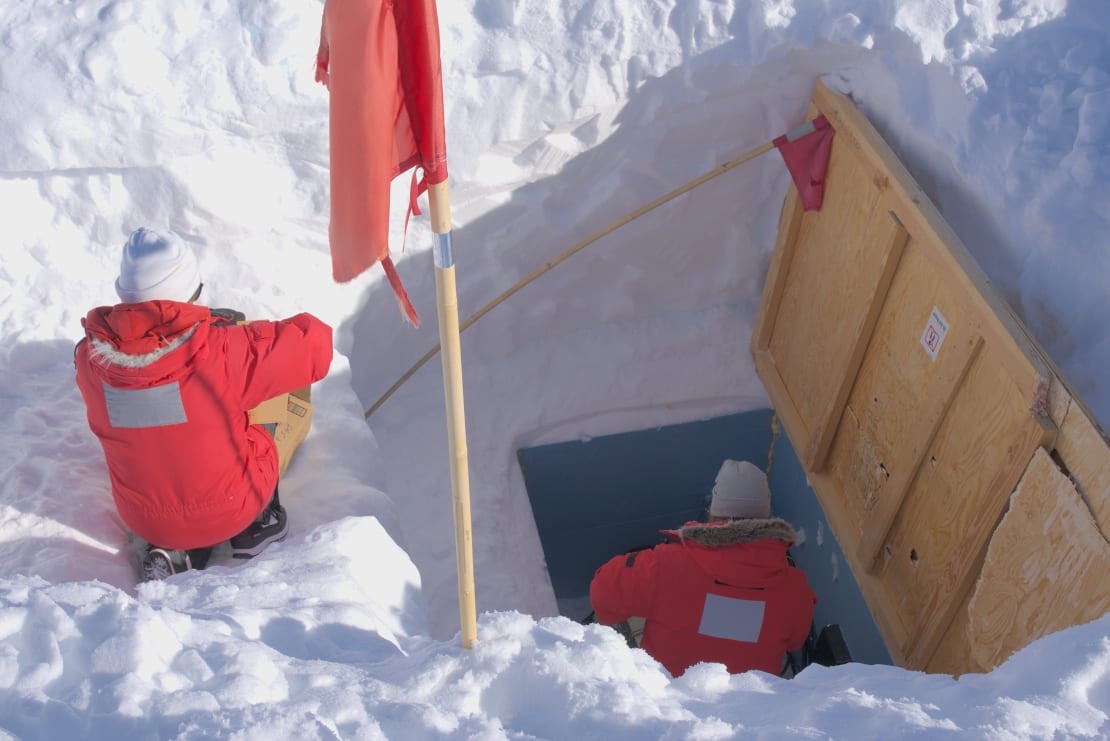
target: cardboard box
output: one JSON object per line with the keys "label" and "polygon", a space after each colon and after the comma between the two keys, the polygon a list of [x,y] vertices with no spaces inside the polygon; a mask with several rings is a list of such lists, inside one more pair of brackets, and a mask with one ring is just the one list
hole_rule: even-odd
{"label": "cardboard box", "polygon": [[267,400],[248,412],[248,416],[250,424],[266,424],[281,423],[285,421],[287,413],[287,399],[290,394],[284,394]]}
{"label": "cardboard box", "polygon": [[310,401],[310,386],[267,400],[247,413],[251,424],[276,424],[273,434],[277,446],[279,458],[279,477],[284,474],[296,450],[307,436],[311,425],[312,413],[312,405]]}

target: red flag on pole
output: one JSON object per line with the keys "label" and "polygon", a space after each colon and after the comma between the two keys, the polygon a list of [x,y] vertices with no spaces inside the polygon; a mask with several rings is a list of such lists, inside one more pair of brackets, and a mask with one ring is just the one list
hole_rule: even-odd
{"label": "red flag on pole", "polygon": [[329,237],[335,281],[348,282],[380,260],[405,316],[418,327],[418,318],[390,258],[388,241],[390,181],[412,167],[422,168],[425,177],[418,181],[414,170],[409,211],[419,214],[415,199],[431,184],[443,182],[447,177],[438,18],[434,0],[325,0],[315,79],[326,84],[330,93],[330,164],[331,210]]}
{"label": "red flag on pole", "polygon": [[824,114],[792,131],[773,140],[773,144],[781,153],[798,191],[804,210],[819,210],[822,204],[825,179],[834,131]]}

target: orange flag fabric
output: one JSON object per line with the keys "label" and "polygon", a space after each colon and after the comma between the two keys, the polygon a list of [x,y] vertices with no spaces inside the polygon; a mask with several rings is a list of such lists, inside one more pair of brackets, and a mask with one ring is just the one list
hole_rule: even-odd
{"label": "orange flag fabric", "polygon": [[773,144],[780,152],[798,191],[804,210],[819,210],[822,204],[825,180],[832,143],[835,131],[823,114],[815,119],[782,136],[773,140]]}
{"label": "orange flag fabric", "polygon": [[380,260],[405,316],[417,327],[420,322],[390,258],[388,241],[391,180],[411,168],[421,168],[424,177],[418,181],[414,170],[409,212],[419,214],[415,199],[430,185],[445,181],[447,174],[438,19],[435,0],[325,0],[315,78],[329,89],[331,210],[329,232],[334,280],[348,282]]}

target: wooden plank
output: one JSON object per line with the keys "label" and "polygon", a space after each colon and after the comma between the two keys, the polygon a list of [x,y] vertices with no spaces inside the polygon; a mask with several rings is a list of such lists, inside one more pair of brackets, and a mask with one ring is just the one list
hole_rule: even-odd
{"label": "wooden plank", "polygon": [[896,517],[924,459],[966,376],[983,345],[982,337],[974,334],[969,340],[951,345],[949,361],[943,367],[943,372],[934,378],[926,397],[918,412],[919,423],[908,431],[891,466],[892,474],[882,496],[871,511],[859,542],[857,557],[865,570],[873,569]]}
{"label": "wooden plank", "polygon": [[782,421],[787,434],[792,440],[808,438],[808,429],[804,419],[798,411],[769,351],[762,350],[752,353],[757,372],[769,394],[775,399],[775,409]]}
{"label": "wooden plank", "polygon": [[[811,429],[839,383],[851,349],[851,324],[832,320],[858,314],[861,296],[860,285],[864,278],[858,266],[871,262],[879,246],[861,239],[871,221],[881,192],[867,176],[868,172],[848,151],[834,149],[830,156],[824,204],[821,211],[805,213],[797,236],[795,252],[779,303],[774,330],[770,336],[769,349],[799,411]],[[822,321],[814,321],[812,309],[819,305],[827,315]],[[796,449],[805,453],[807,441],[796,441]]]}
{"label": "wooden plank", "polygon": [[794,188],[788,193],[751,343],[754,362],[894,659],[905,667],[961,673],[979,668],[967,641],[972,592],[1015,485],[1038,450],[1052,450],[1089,502],[1093,521],[1110,518],[1110,446],[1042,351],[994,290],[959,240],[881,138],[848,99],[818,84],[810,114],[824,113],[835,129],[822,211],[802,213]]}
{"label": "wooden plank", "polygon": [[[977,572],[974,568],[1004,508],[1006,500],[1034,447],[1046,438],[1042,422],[1027,412],[1018,386],[1000,374],[1002,361],[983,350],[976,355],[922,461],[898,511],[883,549],[881,563],[870,573],[861,562],[856,548],[844,552],[873,612],[886,612],[885,620],[876,619],[893,657],[903,667],[924,669],[960,606]],[[852,449],[834,450],[833,474],[847,470],[847,461],[867,459],[869,449],[882,445],[883,427],[875,429],[875,443],[864,438]],[[908,366],[902,355],[892,350],[894,366]],[[866,519],[858,530],[857,544],[868,527]],[[849,499],[851,484],[838,489]],[[872,400],[866,396],[853,402],[858,405]],[[856,497],[855,507],[862,507],[865,501]],[[904,322],[891,320],[891,327]],[[825,483],[819,479],[814,490]]]}
{"label": "wooden plank", "polygon": [[[894,596],[879,579],[860,570],[855,561],[854,552],[844,551],[845,556],[877,626],[896,663],[902,664],[897,648],[905,641],[902,624],[898,616],[898,606]],[[843,506],[848,497],[837,479],[828,473],[815,473],[808,476],[809,482],[820,502],[830,528],[838,543],[852,543],[859,536],[849,510]]]}
{"label": "wooden plank", "polygon": [[1095,619],[1110,610],[1110,548],[1072,482],[1060,471],[1045,451],[1037,450],[1017,490],[1013,494],[1009,509],[990,542],[982,572],[968,607],[967,639],[976,665],[990,669],[1000,664],[1014,652],[1041,636]]}
{"label": "wooden plank", "polygon": [[[972,595],[970,590],[957,610],[952,622],[924,668],[928,673],[941,673],[957,676],[968,673],[981,673],[989,670],[975,660],[968,642],[967,629],[969,623],[968,606]],[[981,560],[970,569],[975,573],[981,573],[983,564]]]}
{"label": "wooden plank", "polygon": [[1056,450],[1074,480],[1079,494],[1090,508],[1096,525],[1105,539],[1110,537],[1110,444],[1101,430],[1093,421],[1086,409],[1073,398],[1061,423],[1060,435],[1056,443]]}
{"label": "wooden plank", "polygon": [[895,273],[908,240],[908,235],[893,213],[884,209],[884,204],[880,201],[864,238],[866,244],[880,245],[878,257],[857,267],[864,278],[860,281],[865,288],[870,283],[870,290],[860,290],[861,297],[866,299],[861,315],[842,317],[846,322],[855,319],[855,325],[848,335],[853,338],[845,368],[835,370],[841,380],[814,426],[802,459],[807,470],[814,471],[824,470],[834,434],[845,407]]}
{"label": "wooden plank", "polygon": [[948,281],[974,303],[984,319],[983,331],[989,345],[996,345],[1007,361],[1009,373],[1019,385],[1031,405],[1038,392],[1051,376],[1048,362],[1036,343],[1009,306],[994,290],[989,280],[956,235],[909,173],[859,110],[844,96],[831,90],[818,79],[812,100],[837,131],[836,141],[842,145],[848,143],[870,162],[879,177],[889,178],[888,186],[893,197],[901,203],[896,213],[911,235],[945,273]]}
{"label": "wooden plank", "polygon": [[[913,240],[906,247],[858,374],[829,459],[829,465],[844,485],[847,506],[853,511],[861,536],[874,527],[873,511],[888,499],[894,499],[889,515],[897,512],[897,501],[901,501],[937,425],[922,423],[944,412],[930,397],[930,389],[953,387],[966,365],[966,353],[979,336],[976,321],[949,291]],[[951,327],[933,360],[919,341],[934,311],[940,310]],[[904,453],[906,446],[913,447],[913,455]],[[892,520],[883,523],[883,536]]]}
{"label": "wooden plank", "polygon": [[[981,472],[989,478],[985,484],[979,483],[971,490],[979,495],[965,502],[950,502],[956,516],[949,522],[936,509],[945,505],[944,499],[960,494],[959,481],[947,480],[947,497],[929,497],[918,487],[915,501],[900,514],[904,521],[896,543],[920,541],[919,559],[929,557],[934,561],[930,582],[916,592],[914,609],[903,608],[905,614],[913,615],[915,625],[902,649],[908,667],[924,668],[936,650],[962,601],[975,582],[978,572],[971,568],[983,555],[993,532],[1003,514],[1010,495],[1037,449],[1051,447],[1057,430],[1047,418],[1026,414],[1017,426],[995,427],[985,423],[979,430],[974,425],[986,422],[982,415],[988,405],[973,403],[989,395],[984,386],[997,382],[997,370],[989,369],[982,361],[986,359],[982,354],[977,365],[983,369],[975,384],[969,382],[954,414],[948,416],[948,451],[934,447],[929,460],[946,461],[962,454],[952,446],[964,448],[983,446],[980,450],[963,450],[965,462],[959,466],[961,480],[974,481],[973,461],[982,461]],[[889,585],[897,589],[903,576],[895,574]]]}
{"label": "wooden plank", "polygon": [[750,348],[753,353],[766,350],[770,343],[770,338],[775,326],[778,310],[797,244],[797,239],[804,213],[803,207],[796,189],[791,185],[785,200],[775,247],[762,294],[761,301],[753,331]]}
{"label": "wooden plank", "polygon": [[[1059,573],[1073,574],[1072,566],[1039,562],[1042,558],[1059,559],[1055,546],[1062,539],[1068,546],[1103,553],[1107,546],[1105,527],[1092,517],[1091,499],[1104,501],[1110,494],[1110,486],[1097,478],[1110,462],[1106,439],[1080,403],[1075,404],[1075,416],[1069,417],[1073,400],[1070,390],[1056,381],[1050,393],[1051,418],[1062,420],[1052,459],[1041,450],[1036,451],[1006,514],[991,540],[986,556],[993,561],[989,568],[982,564],[972,570],[981,574],[926,668],[930,672],[956,674],[989,671],[1034,638],[1096,617],[1110,608],[1099,600],[1099,587],[1085,584],[1074,585],[1060,596],[1057,588],[1036,591],[1027,580],[1027,575],[1046,568],[1054,580]],[[1043,508],[1055,500],[1064,513],[1034,514],[1027,506],[1032,500]],[[1081,608],[1068,621],[1066,603],[1078,600]],[[1039,560],[1036,565],[1019,571],[1017,563],[1022,558]],[[1029,527],[1018,537],[1016,520],[1023,517]],[[1091,483],[1095,497],[1086,497],[1080,481]],[[1022,549],[1023,557],[1003,551],[1008,546]],[[1057,624],[1048,625],[1045,618],[1057,618]],[[1066,460],[1076,463],[1076,471],[1071,471]],[[1110,574],[1104,562],[1097,570]],[[1093,609],[1093,616],[1083,613],[1085,607]],[[971,601],[976,600],[977,607],[973,616]],[[1024,639],[1016,634],[1025,629]],[[1024,499],[1027,512],[1021,514]],[[1005,585],[1006,578],[1017,584]]]}

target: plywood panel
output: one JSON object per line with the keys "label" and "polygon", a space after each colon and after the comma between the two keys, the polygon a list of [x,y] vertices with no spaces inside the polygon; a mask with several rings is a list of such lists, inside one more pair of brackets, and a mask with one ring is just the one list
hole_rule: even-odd
{"label": "plywood panel", "polygon": [[840,150],[831,154],[826,192],[827,206],[818,213],[807,214],[801,223],[796,243],[803,247],[790,263],[786,284],[778,307],[775,333],[770,337],[769,349],[795,405],[805,420],[816,420],[820,415],[825,401],[834,395],[834,385],[840,376],[829,369],[845,367],[851,349],[850,328],[844,323],[813,323],[811,307],[818,303],[842,317],[857,315],[858,291],[844,288],[858,284],[861,274],[853,268],[875,259],[875,245],[859,238],[874,217],[874,207],[880,193],[868,177],[869,171]]}
{"label": "plywood panel", "polygon": [[983,337],[974,334],[953,342],[949,349],[949,358],[924,392],[915,423],[906,430],[891,462],[882,468],[882,488],[861,514],[865,517],[857,551],[861,568],[871,570],[882,553],[882,548],[897,515],[904,505],[906,496],[925,460],[925,454],[946,421],[967,374],[977,360],[983,345]]}
{"label": "plywood panel", "polygon": [[871,340],[876,324],[885,305],[892,280],[899,267],[909,236],[891,211],[887,210],[884,198],[880,200],[863,235],[862,243],[873,247],[859,264],[852,267],[859,278],[853,292],[842,299],[844,304],[841,324],[845,329],[841,354],[829,362],[828,376],[837,380],[815,420],[808,444],[802,455],[803,462],[810,470],[819,471],[824,469],[835,432]]}
{"label": "plywood panel", "polygon": [[1034,639],[1073,625],[1093,620],[1110,610],[1110,548],[1073,484],[1044,451],[1037,451],[1011,502],[1009,510],[993,536],[982,572],[968,608],[967,641],[977,666],[993,668]]}
{"label": "plywood panel", "polygon": [[[881,538],[882,547],[876,569],[872,573],[859,551],[847,553],[852,570],[874,612],[884,613],[876,619],[894,657],[905,665],[923,668],[942,640],[947,628],[964,604],[991,533],[1030,454],[1051,439],[1052,430],[1013,401],[1021,398],[1016,385],[1001,381],[996,357],[974,354],[975,359],[962,378],[931,442],[923,450],[923,462],[900,501],[888,537]],[[865,522],[855,530],[858,544],[864,542],[863,534],[879,531]],[[815,488],[837,491],[828,480],[819,479]],[[845,496],[833,494],[829,502],[845,501]],[[830,516],[830,522],[837,533],[844,532]]]}
{"label": "plywood panel", "polygon": [[[975,588],[960,607],[928,665],[927,671],[954,674],[989,671],[1013,652],[1039,636],[1087,620],[1110,609],[1097,589],[1085,592],[1089,587],[1081,584],[1061,601],[1052,589],[1030,589],[1029,570],[1000,577],[999,563],[1014,567],[1014,554],[1001,557],[1006,541],[1012,541],[1022,502],[1034,491],[1041,505],[1053,502],[1069,510],[1065,515],[1037,515],[1042,530],[1057,530],[1065,520],[1071,520],[1079,534],[1074,540],[1085,543],[1090,556],[1105,550],[1096,537],[1106,538],[1107,528],[1092,515],[1100,504],[1105,507],[1110,491],[1105,478],[1110,456],[1105,436],[1061,379],[1055,378],[1048,402],[1053,419],[1062,420],[1052,457],[1037,451],[1021,482],[1023,495],[1011,499],[1010,510],[993,536],[987,553],[993,558],[990,569],[979,566],[969,570],[980,575]],[[1034,527],[1021,538],[1027,557],[1035,553],[1038,558],[1058,559],[1053,538]],[[978,597],[975,616],[969,615],[972,597],[996,589],[993,607],[983,596]],[[1026,626],[1025,637],[1018,637],[1013,626]],[[1078,604],[1069,606],[1069,599],[1081,595]],[[1020,594],[1006,581],[1015,579]]]}
{"label": "plywood panel", "polygon": [[[967,642],[973,586],[990,583],[983,565],[1014,488],[1032,459],[1050,454],[1064,467],[1104,544],[1110,528],[1110,444],[1054,367],[975,264],[973,259],[881,138],[848,99],[817,84],[811,114],[825,114],[836,130],[823,210],[804,214],[791,188],[751,344],[756,366],[892,654],[903,666],[960,673],[979,670],[988,655],[1005,651],[1005,640],[980,630],[977,656]],[[1031,537],[1030,552],[1051,548],[1049,536]],[[1057,617],[1064,622],[1082,617],[1074,611]],[[1050,599],[1031,593],[1028,603]]]}
{"label": "plywood panel", "polygon": [[892,649],[913,666],[925,666],[977,575],[969,568],[980,558],[1013,489],[1033,452],[1051,441],[1053,431],[1023,407],[1020,391],[1001,371],[1001,362],[995,354],[979,353],[956,396],[897,515],[880,557],[879,577],[887,591],[897,594],[898,614],[903,626],[900,645]]}
{"label": "plywood panel", "polygon": [[751,344],[754,353],[762,352],[767,349],[776,324],[789,272],[798,243],[798,234],[805,216],[801,202],[795,189],[790,189],[785,199],[771,262],[769,266],[758,315],[762,319],[753,333]]}
{"label": "plywood panel", "polygon": [[988,341],[1004,359],[1009,373],[1019,385],[1024,395],[1032,401],[1050,377],[1050,363],[1011,309],[992,288],[988,279],[927,196],[860,111],[844,96],[831,90],[819,80],[815,87],[812,108],[826,116],[837,132],[833,147],[849,148],[859,160],[872,168],[874,182],[882,182],[897,203],[896,212],[906,229],[918,242],[953,289],[959,291],[984,320],[983,329],[988,335]]}
{"label": "plywood panel", "polygon": [[1058,455],[1077,485],[1078,492],[1088,505],[1099,529],[1104,538],[1110,538],[1110,445],[1103,432],[1092,420],[1087,412],[1073,397],[1069,402],[1066,415],[1063,420],[1056,447]]}
{"label": "plywood panel", "polygon": [[[845,505],[852,513],[860,538],[877,537],[881,542],[916,471],[919,462],[978,343],[979,336],[974,323],[929,264],[925,254],[911,241],[906,249],[889,290],[868,349],[858,371],[848,405],[851,412],[844,415],[830,458],[830,468],[844,484]],[[934,361],[920,344],[920,337],[933,310],[939,306],[951,327]],[[872,511],[888,502],[893,502],[893,511],[883,510],[881,518],[873,518]],[[868,531],[881,526],[881,532]]]}
{"label": "plywood panel", "polygon": [[[967,636],[968,614],[968,606],[971,596],[970,591],[957,610],[952,622],[925,668],[927,672],[948,674],[956,676],[968,673],[982,673],[989,669],[974,661]],[[970,570],[975,573],[980,573],[982,566],[981,562]]]}

